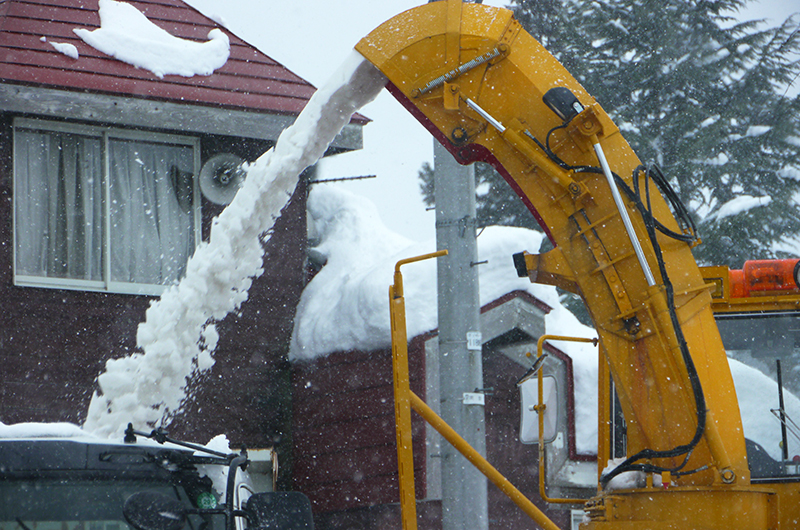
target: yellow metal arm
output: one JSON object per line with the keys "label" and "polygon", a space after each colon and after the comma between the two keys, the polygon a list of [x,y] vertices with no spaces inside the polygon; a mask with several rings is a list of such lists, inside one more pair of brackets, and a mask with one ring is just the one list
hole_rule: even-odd
{"label": "yellow metal arm", "polygon": [[549,285],[553,285],[572,293],[579,294],[578,284],[564,257],[559,248],[555,248],[543,254],[532,254],[525,251],[513,256],[519,277],[527,276],[532,282]]}
{"label": "yellow metal arm", "polygon": [[392,341],[395,407],[400,494],[403,530],[417,530],[411,423],[410,412],[411,408],[418,412],[422,417],[492,482],[545,530],[559,530],[558,526],[543,513],[440,417],[415,394],[410,389],[404,298],[402,294],[402,275],[399,268],[405,264],[447,255],[447,250],[437,252],[399,261],[396,265],[394,283],[389,289]]}
{"label": "yellow metal arm", "polygon": [[[687,241],[654,233],[655,220],[667,234],[682,232],[667,202],[652,186],[647,209],[631,190],[643,188],[648,174],[611,119],[569,72],[517,23],[509,10],[450,0],[423,4],[386,22],[357,44],[356,49],[388,78],[387,88],[462,164],[480,160],[492,164],[524,201],[558,250],[537,263],[524,259],[540,280],[559,282],[582,295],[594,323],[626,421],[628,454],[641,470],[671,476],[671,488],[602,492],[585,507],[591,521],[585,528],[774,528],[778,506],[774,488],[757,488],[751,484],[740,415],[731,373],[711,308],[711,297]],[[544,100],[555,88],[574,97],[573,112]],[[409,395],[398,396],[398,425],[410,425],[407,412],[415,400]],[[393,315],[393,340],[405,348],[405,328]],[[402,309],[402,282],[391,292],[394,316]],[[413,492],[403,494],[402,506],[413,505]],[[407,370],[395,375],[396,385],[408,380]],[[398,451],[411,443],[398,433]],[[401,467],[414,466],[406,457],[401,458]]]}
{"label": "yellow metal arm", "polygon": [[[607,355],[627,424],[629,454],[650,450],[660,455],[685,446],[701,431],[697,444],[675,456],[652,459],[652,464],[667,469],[698,470],[679,479],[687,485],[749,482],[749,473],[739,411],[725,354],[710,307],[711,300],[687,243],[659,236],[657,250],[648,235],[645,219],[627,194],[621,193],[623,216],[598,159],[600,145],[605,163],[632,189],[642,173],[633,171],[641,164],[610,118],[578,82],[539,43],[522,30],[510,11],[476,3],[432,2],[400,14],[365,37],[355,48],[389,78],[388,89],[462,162],[481,160],[491,163],[515,189],[559,249],[558,267],[568,273],[549,277],[582,294]],[[579,102],[581,111],[551,137],[551,148],[563,165],[541,148],[548,133],[564,123],[543,100],[545,93],[557,87],[567,89]],[[481,61],[421,95],[413,91],[487,53],[500,48],[506,51],[491,60]],[[681,231],[665,200],[652,189],[652,212],[662,225],[675,232]],[[455,54],[453,30],[459,27],[459,50]],[[707,407],[713,420],[701,423],[701,412]],[[702,386],[705,403],[698,401],[695,389]],[[686,361],[687,350],[693,362],[689,368]],[[675,322],[683,332],[678,337]]]}

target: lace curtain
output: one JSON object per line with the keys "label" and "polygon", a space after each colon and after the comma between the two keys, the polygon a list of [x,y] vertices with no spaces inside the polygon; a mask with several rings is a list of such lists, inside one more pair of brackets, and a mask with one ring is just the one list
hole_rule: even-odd
{"label": "lace curtain", "polygon": [[[179,279],[194,248],[194,216],[192,206],[193,151],[191,147],[111,138],[108,142],[109,175],[103,176],[104,151],[102,138],[71,133],[17,129],[15,136],[15,202],[16,274],[27,276],[149,284],[169,284]],[[104,252],[105,219],[109,217],[110,247]],[[104,278],[104,262],[110,258],[110,278]],[[106,184],[108,188],[109,204],[104,201]]]}

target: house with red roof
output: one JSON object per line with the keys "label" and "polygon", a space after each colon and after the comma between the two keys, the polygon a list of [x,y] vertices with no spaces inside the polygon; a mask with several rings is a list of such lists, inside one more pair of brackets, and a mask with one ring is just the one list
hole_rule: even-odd
{"label": "house with red roof", "polygon": [[[154,296],[179,279],[195,247],[208,237],[211,221],[224,208],[226,180],[211,166],[211,187],[202,187],[201,172],[219,155],[251,162],[274,144],[281,131],[292,123],[316,89],[311,84],[180,0],[136,0],[126,3],[152,25],[146,30],[191,43],[228,43],[229,49],[212,71],[194,75],[164,73],[97,49],[86,36],[106,27],[110,16],[101,21],[101,9],[121,8],[121,3],[103,0],[7,0],[0,2],[0,297],[4,305],[0,320],[0,421],[6,423],[37,421],[82,422],[99,373],[108,359],[125,356],[136,350],[136,330]],[[205,435],[225,433],[233,444],[262,447],[287,445],[290,420],[288,348],[294,310],[306,280],[305,193],[314,168],[307,171],[267,244],[263,275],[256,279],[240,312],[221,321],[215,368],[191,383],[192,394],[183,414],[172,421],[172,434],[202,441]],[[330,146],[329,153],[361,148],[363,117],[357,115]]]}

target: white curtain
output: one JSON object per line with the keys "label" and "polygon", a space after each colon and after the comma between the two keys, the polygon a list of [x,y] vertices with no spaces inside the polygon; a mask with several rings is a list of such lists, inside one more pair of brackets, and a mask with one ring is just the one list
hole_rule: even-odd
{"label": "white curtain", "polygon": [[168,284],[179,280],[185,269],[185,265],[194,249],[194,220],[191,202],[192,192],[193,152],[192,147],[113,139],[109,142],[110,162],[110,220],[111,248],[110,257],[112,281],[151,284]]}
{"label": "white curtain", "polygon": [[110,173],[108,180],[110,203],[104,206],[103,141],[101,137],[55,132],[19,129],[15,133],[15,201],[16,275],[104,281],[103,257],[105,216],[110,218],[110,281],[117,282],[147,284],[167,284],[175,282],[183,275],[186,263],[194,249],[193,177],[194,159],[192,147],[121,139],[109,139],[108,146]]}
{"label": "white curtain", "polygon": [[23,275],[94,280],[102,280],[102,242],[103,238],[102,219],[103,192],[102,183],[102,144],[99,138],[60,133],[18,130],[15,136],[15,199],[16,273]]}

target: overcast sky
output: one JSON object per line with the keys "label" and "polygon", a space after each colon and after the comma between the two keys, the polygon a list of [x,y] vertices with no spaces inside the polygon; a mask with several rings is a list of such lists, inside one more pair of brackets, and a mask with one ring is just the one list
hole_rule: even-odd
{"label": "overcast sky", "polygon": [[[215,20],[220,20],[232,31],[316,86],[321,86],[343,61],[358,41],[383,22],[400,12],[421,4],[424,0],[251,0],[186,0],[192,5]],[[434,212],[426,211],[420,195],[417,173],[423,162],[432,160],[432,137],[385,91],[377,100],[363,109],[362,113],[374,121],[364,128],[364,151],[326,159],[320,165],[322,178],[329,178],[375,174],[377,179],[336,184],[348,190],[368,197],[376,203],[386,225],[393,230],[416,241],[423,241],[434,237]],[[744,19],[766,18],[773,24],[781,22],[792,13],[800,10],[800,0],[756,0],[739,15]],[[503,6],[506,0],[485,0],[484,4]]]}

